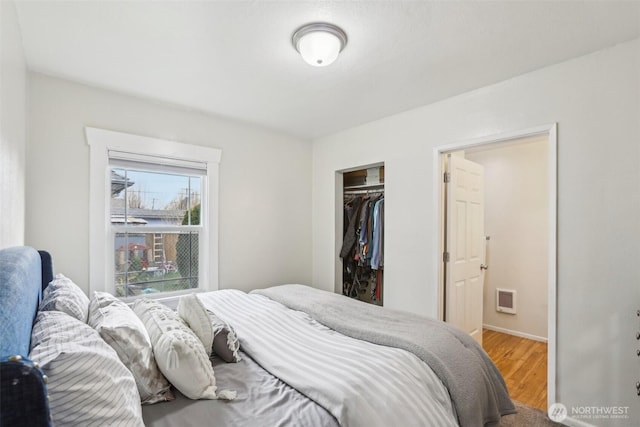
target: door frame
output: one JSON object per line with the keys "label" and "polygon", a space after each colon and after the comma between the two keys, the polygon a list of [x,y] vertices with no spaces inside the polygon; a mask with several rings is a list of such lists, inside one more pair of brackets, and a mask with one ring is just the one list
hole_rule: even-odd
{"label": "door frame", "polygon": [[548,275],[547,279],[548,297],[548,327],[547,378],[547,407],[556,402],[557,304],[557,122],[521,130],[497,134],[455,142],[435,147],[433,151],[433,175],[434,191],[433,234],[434,266],[433,270],[434,274],[433,281],[438,285],[438,318],[444,321],[444,264],[443,260],[444,244],[445,203],[444,196],[444,163],[446,154],[456,151],[474,147],[504,144],[515,140],[533,136],[548,135],[548,204],[549,208],[548,229]]}

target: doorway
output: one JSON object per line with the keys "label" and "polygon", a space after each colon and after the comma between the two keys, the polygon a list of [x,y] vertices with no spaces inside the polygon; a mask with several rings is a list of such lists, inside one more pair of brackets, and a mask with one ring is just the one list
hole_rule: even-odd
{"label": "doorway", "polygon": [[[447,271],[452,271],[447,265],[447,197],[445,183],[445,174],[450,153],[455,153],[459,156],[470,158],[481,163],[491,156],[491,150],[509,151],[509,147],[516,149],[534,140],[541,141],[547,147],[543,160],[546,171],[546,190],[543,195],[547,206],[546,216],[543,228],[537,231],[546,235],[546,260],[546,274],[539,279],[543,287],[542,294],[546,290],[547,309],[546,313],[546,331],[529,333],[520,334],[521,337],[537,339],[546,334],[547,341],[547,376],[546,380],[547,396],[547,407],[555,402],[556,352],[556,222],[557,202],[556,198],[557,166],[556,154],[557,146],[557,126],[552,124],[510,133],[490,136],[441,146],[434,149],[434,170],[436,218],[435,233],[436,239],[437,277],[439,302],[438,309],[440,319],[445,320],[451,317],[447,313],[447,308],[453,305],[446,299],[453,293],[449,290],[451,281],[447,281]],[[509,314],[499,313],[497,296],[501,294],[492,288],[489,294],[485,293],[480,309],[485,305],[488,313],[498,318],[508,318]],[[481,256],[481,267],[489,267],[485,277],[490,284],[491,258],[492,243],[490,231],[487,231],[486,250]],[[516,312],[516,289],[507,289],[509,298],[505,301],[514,302],[513,311]],[[526,309],[531,303],[531,299],[524,293],[521,305]],[[454,302],[453,307],[470,307],[468,300],[462,304]],[[517,242],[517,238],[502,238],[502,242],[510,240],[512,245]],[[476,316],[478,309],[469,308],[469,316]],[[496,275],[500,266],[503,262],[499,262],[495,270]],[[514,314],[513,318],[524,318]],[[506,213],[504,219],[509,219]],[[508,333],[510,328],[504,328]],[[500,327],[493,329],[500,331]]]}

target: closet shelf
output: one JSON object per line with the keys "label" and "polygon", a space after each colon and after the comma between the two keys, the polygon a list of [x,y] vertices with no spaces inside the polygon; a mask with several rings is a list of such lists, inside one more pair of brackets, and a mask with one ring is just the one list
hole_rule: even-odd
{"label": "closet shelf", "polygon": [[384,188],[384,183],[380,183],[378,184],[366,184],[360,185],[346,186],[345,185],[344,190],[348,190],[369,189],[377,189]]}

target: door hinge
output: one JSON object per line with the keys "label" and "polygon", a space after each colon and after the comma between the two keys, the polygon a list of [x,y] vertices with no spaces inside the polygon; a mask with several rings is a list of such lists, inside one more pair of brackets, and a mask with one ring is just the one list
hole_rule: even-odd
{"label": "door hinge", "polygon": [[443,262],[447,263],[448,261],[449,263],[450,257],[449,252],[444,252],[443,255]]}
{"label": "door hinge", "polygon": [[451,175],[450,172],[445,172],[444,175],[444,183],[449,183],[451,179]]}

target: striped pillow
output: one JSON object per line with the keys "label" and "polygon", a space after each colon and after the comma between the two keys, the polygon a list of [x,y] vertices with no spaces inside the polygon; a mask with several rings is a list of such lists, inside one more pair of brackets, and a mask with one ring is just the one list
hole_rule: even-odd
{"label": "striped pillow", "polygon": [[87,322],[89,305],[89,299],[79,287],[70,279],[59,273],[55,278],[45,289],[43,293],[43,297],[39,307],[39,311],[61,311],[85,323]]}
{"label": "striped pillow", "polygon": [[32,332],[30,359],[39,364],[49,379],[47,388],[49,393],[51,414],[55,425],[76,426],[99,426],[108,425],[131,426],[144,426],[141,414],[140,398],[133,376],[122,363],[113,349],[101,339],[100,335],[93,328],[62,312],[56,311],[38,312]]}
{"label": "striped pillow", "polygon": [[121,360],[134,376],[143,404],[149,404],[173,399],[169,383],[159,370],[154,357],[149,336],[141,321],[127,304],[110,294],[103,292],[94,292],[90,303],[88,324],[99,332],[104,341],[114,349]]}

